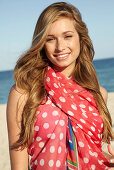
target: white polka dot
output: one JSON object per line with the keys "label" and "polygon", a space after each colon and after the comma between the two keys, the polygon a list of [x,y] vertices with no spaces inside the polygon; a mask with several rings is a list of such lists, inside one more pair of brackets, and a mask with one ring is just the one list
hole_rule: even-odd
{"label": "white polka dot", "polygon": [[89,151],[89,154],[92,156],[94,156],[94,153],[91,151]]}
{"label": "white polka dot", "polygon": [[37,160],[35,160],[34,164],[37,165]]}
{"label": "white polka dot", "polygon": [[56,77],[56,74],[54,72],[52,73],[53,77]]}
{"label": "white polka dot", "polygon": [[74,116],[74,113],[70,111],[67,112],[70,116]]}
{"label": "white polka dot", "polygon": [[51,106],[56,107],[54,103],[51,104],[53,105]]}
{"label": "white polka dot", "polygon": [[44,159],[41,159],[40,161],[40,165],[43,166],[44,164]]}
{"label": "white polka dot", "polygon": [[89,132],[88,130],[88,133],[91,137],[93,135],[90,130]]}
{"label": "white polka dot", "polygon": [[48,134],[47,137],[50,138],[52,134]]}
{"label": "white polka dot", "polygon": [[52,112],[53,117],[54,116],[57,116],[58,114],[58,110],[57,112],[56,110]]}
{"label": "white polka dot", "polygon": [[65,102],[66,101],[64,97],[59,97],[59,99],[61,102]]}
{"label": "white polka dot", "polygon": [[41,112],[39,111],[37,111],[36,114],[37,115]]}
{"label": "white polka dot", "polygon": [[55,123],[55,125],[57,125],[59,120],[56,120]]}
{"label": "white polka dot", "polygon": [[83,128],[80,124],[77,124],[82,130]]}
{"label": "white polka dot", "polygon": [[36,139],[36,141],[38,141],[42,140],[42,138],[38,136]]}
{"label": "white polka dot", "polygon": [[39,145],[40,148],[43,148],[44,144],[44,142],[40,142]]}
{"label": "white polka dot", "polygon": [[98,114],[96,113],[91,113],[95,116],[98,116]]}
{"label": "white polka dot", "polygon": [[63,91],[66,93],[67,93],[66,89],[64,87]]}
{"label": "white polka dot", "polygon": [[50,128],[49,127],[49,124],[48,123],[44,123],[43,127],[46,129]]}
{"label": "white polka dot", "polygon": [[92,170],[95,170],[96,165],[95,167],[95,165],[91,165]]}
{"label": "white polka dot", "polygon": [[98,155],[95,151],[94,153],[95,157],[98,157]]}
{"label": "white polka dot", "polygon": [[99,140],[101,137],[101,135],[99,133],[98,136]]}
{"label": "white polka dot", "polygon": [[78,143],[80,147],[84,147],[84,143],[80,141]]}
{"label": "white polka dot", "polygon": [[103,164],[102,160],[98,160],[98,162],[101,166]]}
{"label": "white polka dot", "polygon": [[82,108],[83,108],[87,107],[83,104],[78,105]]}
{"label": "white polka dot", "polygon": [[53,153],[54,153],[55,149],[55,147],[53,146],[50,147],[50,152]]}
{"label": "white polka dot", "polygon": [[74,93],[78,93],[79,91],[75,89],[74,92]]}
{"label": "white polka dot", "polygon": [[60,120],[59,123],[61,126],[64,126],[65,123],[64,120]]}
{"label": "white polka dot", "polygon": [[45,147],[42,151],[43,154],[46,150],[46,149]]}
{"label": "white polka dot", "polygon": [[83,160],[84,160],[84,163],[88,163],[89,161],[89,159],[85,157]]}
{"label": "white polka dot", "polygon": [[103,128],[103,122],[101,125],[101,128]]}
{"label": "white polka dot", "polygon": [[82,112],[83,116],[87,118],[89,117],[85,114],[87,113]]}
{"label": "white polka dot", "polygon": [[63,133],[60,133],[60,140],[64,139],[63,138]]}
{"label": "white polka dot", "polygon": [[72,104],[71,106],[74,110],[78,110],[77,109],[76,105]]}
{"label": "white polka dot", "polygon": [[91,99],[89,97],[85,98],[89,101],[91,101]]}
{"label": "white polka dot", "polygon": [[88,144],[88,148],[91,149],[91,148]]}
{"label": "white polka dot", "polygon": [[74,98],[74,96],[72,95],[69,97]]}
{"label": "white polka dot", "polygon": [[86,123],[85,120],[81,119],[79,120],[83,123]]}
{"label": "white polka dot", "polygon": [[42,115],[43,118],[47,117],[47,112],[44,112]]}
{"label": "white polka dot", "polygon": [[82,108],[80,108],[83,113],[86,113],[86,111]]}
{"label": "white polka dot", "polygon": [[49,164],[50,168],[51,167],[54,165],[54,161],[52,160],[50,160],[48,164]]}
{"label": "white polka dot", "polygon": [[55,83],[53,84],[55,88],[59,88],[59,86]]}
{"label": "white polka dot", "polygon": [[54,92],[53,91],[49,91],[49,94],[53,96],[54,94]]}
{"label": "white polka dot", "polygon": [[61,83],[62,86],[66,86],[65,85]]}
{"label": "white polka dot", "polygon": [[93,110],[89,105],[89,110],[92,111]]}
{"label": "white polka dot", "polygon": [[81,100],[85,100],[81,97],[80,98]]}
{"label": "white polka dot", "polygon": [[48,76],[46,80],[49,82],[50,82],[50,78]]}
{"label": "white polka dot", "polygon": [[91,140],[90,138],[91,143],[95,144],[94,143],[92,139]]}
{"label": "white polka dot", "polygon": [[58,159],[56,162],[56,167],[60,167],[61,163]]}
{"label": "white polka dot", "polygon": [[96,128],[96,125],[93,121],[93,124]]}
{"label": "white polka dot", "polygon": [[34,130],[35,128],[35,131],[39,131],[39,126],[35,126]]}
{"label": "white polka dot", "polygon": [[73,131],[76,132],[76,130],[73,126]]}
{"label": "white polka dot", "polygon": [[92,125],[91,127],[92,131],[95,131],[95,129]]}
{"label": "white polka dot", "polygon": [[51,139],[55,139],[55,133],[52,133],[51,138]]}
{"label": "white polka dot", "polygon": [[60,104],[58,104],[56,105],[60,108],[62,108]]}
{"label": "white polka dot", "polygon": [[58,151],[58,153],[61,153],[61,149],[62,151],[61,146],[59,146]]}
{"label": "white polka dot", "polygon": [[51,100],[49,100],[45,103],[47,104],[51,104]]}

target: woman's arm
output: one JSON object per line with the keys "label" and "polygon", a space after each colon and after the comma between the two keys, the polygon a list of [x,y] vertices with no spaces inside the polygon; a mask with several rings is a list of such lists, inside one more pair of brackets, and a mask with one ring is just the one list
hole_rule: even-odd
{"label": "woman's arm", "polygon": [[100,87],[100,91],[105,102],[107,105],[108,94],[106,90],[106,89],[101,86]]}
{"label": "woman's arm", "polygon": [[[106,154],[103,150],[103,154],[106,156],[107,160],[108,158],[111,164],[111,167],[114,167],[114,151],[111,146],[112,145],[108,144],[108,151],[110,154],[110,156],[107,152]],[[106,104],[107,104],[108,93],[107,93],[106,89],[100,86],[100,91]],[[114,170],[114,168],[109,168],[112,170]]]}
{"label": "woman's arm", "polygon": [[[15,142],[16,142],[19,136],[20,130],[20,123],[21,119],[22,111],[27,99],[26,95],[20,90],[19,90],[14,86],[13,86],[10,92],[7,107],[7,120],[8,130],[9,142],[9,146],[10,146]],[[11,150],[10,148],[10,152],[11,168],[13,170],[28,170],[28,157],[27,148],[23,149],[25,150]],[[17,122],[18,119],[18,124]],[[18,114],[17,112],[18,110]]]}

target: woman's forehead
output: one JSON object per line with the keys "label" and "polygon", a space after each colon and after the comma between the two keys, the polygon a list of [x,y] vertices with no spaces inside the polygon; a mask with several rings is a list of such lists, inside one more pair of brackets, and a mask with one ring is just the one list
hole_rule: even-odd
{"label": "woman's forehead", "polygon": [[48,34],[51,34],[49,35],[54,34],[58,32],[65,32],[63,33],[70,31],[68,32],[72,32],[77,31],[75,29],[73,20],[67,17],[68,18],[64,17],[62,17],[58,19],[51,24],[48,30]]}

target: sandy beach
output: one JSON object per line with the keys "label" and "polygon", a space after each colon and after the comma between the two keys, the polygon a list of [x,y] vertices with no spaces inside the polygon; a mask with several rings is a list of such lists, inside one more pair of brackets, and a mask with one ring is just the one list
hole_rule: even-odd
{"label": "sandy beach", "polygon": [[[5,170],[11,170],[10,167],[9,151],[8,146],[8,137],[7,132],[6,117],[6,104],[2,105],[0,105],[0,126],[1,124],[0,133],[1,137],[0,138],[0,169]],[[108,96],[108,105],[107,103],[113,122],[113,131],[114,129],[114,91],[113,93],[109,93]],[[107,148],[105,144],[103,147],[103,150],[107,151]],[[114,150],[114,142],[112,142],[112,146]]]}

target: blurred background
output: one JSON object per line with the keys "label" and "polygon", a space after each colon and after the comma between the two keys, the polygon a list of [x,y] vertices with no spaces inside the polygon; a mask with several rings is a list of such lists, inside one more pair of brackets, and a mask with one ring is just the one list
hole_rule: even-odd
{"label": "blurred background", "polygon": [[[45,7],[46,7],[52,3],[59,1],[51,0],[44,0],[40,1],[36,0],[0,0],[0,120],[3,125],[3,129],[0,130],[0,132],[3,136],[0,142],[0,151],[1,149],[0,158],[0,167],[5,170],[9,170],[9,161],[8,148],[6,152],[6,147],[8,144],[6,135],[7,133],[6,127],[6,123],[3,124],[3,122],[6,122],[5,114],[6,108],[6,104],[8,99],[8,95],[11,87],[14,83],[13,78],[13,70],[17,60],[20,56],[23,53],[30,47],[33,33],[39,15]],[[109,93],[109,108],[114,111],[113,101],[114,103],[114,42],[114,0],[107,1],[101,0],[97,0],[93,1],[89,0],[83,1],[85,0],[72,0],[66,1],[64,1],[70,3],[78,8],[82,15],[83,20],[86,24],[88,28],[90,36],[94,46],[95,52],[94,63],[100,84],[102,86],[106,88]],[[114,113],[111,112],[112,116],[114,116]]]}
{"label": "blurred background", "polygon": [[[52,3],[58,1],[50,0],[44,0],[40,1],[36,0],[9,0],[11,1],[5,0],[0,0],[0,103],[3,104],[7,102],[7,98],[9,90],[13,83],[13,69],[19,56],[24,52],[30,47],[33,33],[39,14],[41,13],[43,9]],[[82,15],[82,17],[88,28],[90,37],[91,37],[95,50],[94,65],[96,69],[100,83],[103,86],[108,90],[108,92],[114,91],[114,74],[113,76],[114,68],[114,1],[112,0],[108,1],[100,0],[93,1],[89,0],[84,1],[82,0],[72,0],[68,1],[65,1],[72,4],[78,8]]]}

